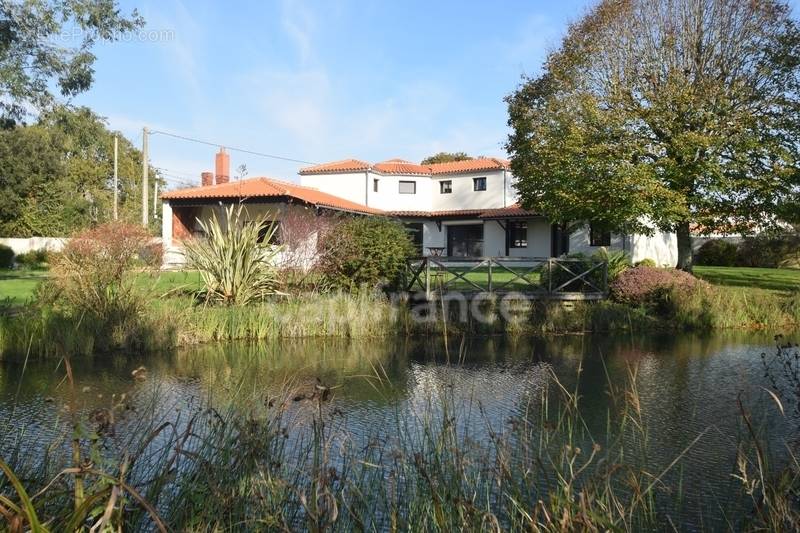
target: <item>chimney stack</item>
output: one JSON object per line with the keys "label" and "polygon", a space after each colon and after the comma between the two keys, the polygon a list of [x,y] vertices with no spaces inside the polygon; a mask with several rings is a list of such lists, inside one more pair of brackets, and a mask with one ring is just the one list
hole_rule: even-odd
{"label": "chimney stack", "polygon": [[216,155],[215,163],[216,179],[216,184],[221,184],[228,183],[230,178],[230,155],[221,147],[219,152]]}
{"label": "chimney stack", "polygon": [[202,172],[201,175],[201,180],[202,186],[210,186],[214,184],[214,174],[211,172]]}

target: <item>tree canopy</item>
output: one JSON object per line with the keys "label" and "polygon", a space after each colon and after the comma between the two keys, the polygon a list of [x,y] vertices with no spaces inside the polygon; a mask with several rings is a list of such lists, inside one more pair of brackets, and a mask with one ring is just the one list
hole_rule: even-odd
{"label": "tree canopy", "polygon": [[421,161],[421,165],[428,165],[433,164],[474,159],[464,152],[437,152],[439,153],[429,156]]}
{"label": "tree canopy", "polygon": [[[113,215],[113,132],[108,129],[105,121],[86,108],[68,109],[59,107],[42,115],[37,123],[0,131],[0,189],[4,190],[0,198],[0,235],[18,237],[41,236],[65,236],[94,224],[110,220]],[[118,139],[119,213],[120,219],[133,222],[140,220],[141,198],[141,152],[128,140],[117,132]],[[151,178],[160,180],[155,169],[150,169]]]}
{"label": "tree canopy", "polygon": [[34,0],[21,2],[2,0],[0,4],[0,119],[7,128],[34,112],[40,112],[50,108],[57,102],[51,88],[55,86],[64,98],[86,91],[92,85],[94,56],[90,49],[99,40],[117,40],[122,33],[136,30],[144,24],[135,9],[129,17],[122,15],[115,0]]}
{"label": "tree canopy", "polygon": [[647,232],[657,228],[678,233],[680,268],[691,268],[691,224],[710,230],[722,227],[747,231],[783,220],[800,219],[800,170],[800,32],[785,3],[768,0],[602,0],[584,19],[571,26],[559,49],[549,55],[540,77],[528,79],[507,98],[511,131],[507,144],[521,202],[561,222],[590,221],[609,230]]}

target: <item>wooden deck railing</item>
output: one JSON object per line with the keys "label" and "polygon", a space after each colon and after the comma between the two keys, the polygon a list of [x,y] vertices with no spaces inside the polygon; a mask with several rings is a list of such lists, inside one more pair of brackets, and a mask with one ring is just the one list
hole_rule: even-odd
{"label": "wooden deck railing", "polygon": [[509,292],[520,292],[547,297],[568,296],[572,295],[596,298],[604,297],[607,292],[607,262],[589,259],[567,258],[528,258],[486,257],[472,258],[427,256],[408,261],[405,288],[407,292],[424,291],[426,295],[455,291],[500,293]]}

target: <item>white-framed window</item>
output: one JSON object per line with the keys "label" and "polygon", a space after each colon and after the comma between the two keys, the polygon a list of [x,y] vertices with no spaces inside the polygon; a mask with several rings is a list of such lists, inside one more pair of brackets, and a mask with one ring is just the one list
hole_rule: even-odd
{"label": "white-framed window", "polygon": [[379,189],[379,180],[378,178],[374,178],[373,181],[373,192],[375,192],[377,193]]}
{"label": "white-framed window", "polygon": [[399,186],[398,190],[399,194],[416,194],[416,181],[399,181]]}
{"label": "white-framed window", "polygon": [[450,180],[439,181],[440,185],[440,194],[448,194],[452,193],[452,181]]}
{"label": "white-framed window", "polygon": [[478,177],[473,179],[473,191],[486,191],[487,185],[487,177]]}
{"label": "white-framed window", "polygon": [[509,248],[527,248],[528,244],[527,240],[529,235],[527,234],[528,226],[527,221],[508,221],[509,239]]}

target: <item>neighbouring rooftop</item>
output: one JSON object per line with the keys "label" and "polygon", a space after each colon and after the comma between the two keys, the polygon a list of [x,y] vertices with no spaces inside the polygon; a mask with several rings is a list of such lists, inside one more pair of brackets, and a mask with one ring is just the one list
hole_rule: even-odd
{"label": "neighbouring rooftop", "polygon": [[416,175],[428,176],[467,173],[491,170],[510,170],[510,162],[506,159],[490,157],[482,157],[474,159],[424,165],[397,158],[373,164],[361,160],[351,159],[324,163],[304,168],[298,172],[303,175],[362,172],[369,171],[381,174]]}

